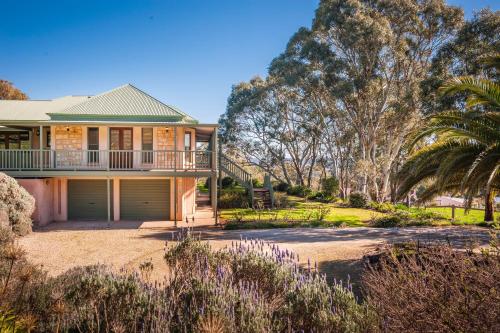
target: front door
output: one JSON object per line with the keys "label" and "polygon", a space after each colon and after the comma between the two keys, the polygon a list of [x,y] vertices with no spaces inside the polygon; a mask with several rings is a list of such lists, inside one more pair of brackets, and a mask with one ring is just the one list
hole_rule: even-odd
{"label": "front door", "polygon": [[110,128],[110,167],[114,169],[128,169],[133,167],[133,145],[132,128]]}

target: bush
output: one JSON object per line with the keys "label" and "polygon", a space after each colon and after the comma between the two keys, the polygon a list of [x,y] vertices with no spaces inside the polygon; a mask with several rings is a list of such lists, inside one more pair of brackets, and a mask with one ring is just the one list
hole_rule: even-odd
{"label": "bush", "polygon": [[281,182],[274,186],[273,185],[273,189],[276,191],[281,192],[286,192],[290,186],[289,184],[284,182]]}
{"label": "bush", "polygon": [[391,203],[390,202],[386,202],[380,203],[372,201],[372,202],[369,203],[369,208],[370,208],[379,212],[387,213],[396,211],[396,207]]}
{"label": "bush", "polygon": [[321,184],[322,190],[325,196],[336,196],[338,193],[339,188],[339,184],[338,179],[334,176],[323,179]]}
{"label": "bush", "polygon": [[230,177],[223,177],[221,181],[222,187],[224,189],[232,187],[235,183],[234,179]]}
{"label": "bush", "polygon": [[35,200],[24,188],[19,185],[15,179],[0,172],[0,210],[3,210],[7,212],[10,227],[17,235],[24,235],[32,231],[32,222],[31,217],[35,208]]}
{"label": "bush", "polygon": [[500,256],[497,249],[484,254],[454,250],[450,245],[437,245],[407,244],[402,248],[398,246],[389,247],[369,258],[370,263],[364,275],[363,280],[368,302],[375,308],[384,331],[391,332],[500,332],[500,309],[498,305],[500,301],[500,278]]}
{"label": "bush", "polygon": [[428,210],[423,209],[419,208],[414,208],[411,210],[411,214],[413,218],[423,220],[432,220],[445,219],[445,218],[442,214]]}
{"label": "bush", "polygon": [[394,215],[385,216],[377,218],[371,221],[370,222],[370,226],[375,227],[383,228],[402,227],[407,226],[406,219],[401,216],[402,215],[396,214],[392,214]]}
{"label": "bush", "polygon": [[400,203],[398,203],[394,205],[394,208],[397,210],[409,210],[409,208],[406,204]]}
{"label": "bush", "polygon": [[287,194],[286,194],[279,192],[275,192],[274,195],[274,201],[275,207],[279,209],[282,208],[287,208],[291,205],[290,204]]}
{"label": "bush", "polygon": [[313,214],[316,221],[324,221],[325,219],[331,211],[331,210],[332,209],[325,205],[319,205],[315,210]]}
{"label": "bush", "polygon": [[436,221],[444,219],[444,217],[438,213],[421,209],[414,209],[410,210],[396,210],[392,212],[388,215],[373,219],[370,223],[371,226],[376,227],[388,228],[389,227],[397,227],[420,226],[432,226]]}
{"label": "bush", "polygon": [[263,183],[257,179],[252,179],[252,182],[253,188],[261,188],[263,187]]}
{"label": "bush", "polygon": [[239,191],[222,191],[218,203],[218,207],[223,209],[238,208],[249,208],[249,199],[247,195],[243,192]]}
{"label": "bush", "polygon": [[50,300],[51,286],[47,281],[47,277],[46,273],[36,266],[27,261],[25,250],[16,243],[15,235],[10,228],[0,228],[0,317],[10,311],[14,321],[23,332],[33,325],[33,319],[47,315],[47,308],[50,308]]}
{"label": "bush", "polygon": [[317,191],[312,191],[305,197],[309,200],[321,200],[323,198],[324,194],[320,191],[316,192]]}
{"label": "bush", "polygon": [[[4,314],[3,309],[7,309],[23,331],[52,332],[274,332],[295,331],[318,332],[363,332],[376,330],[375,316],[367,305],[357,303],[351,289],[336,283],[331,287],[313,266],[301,269],[296,255],[292,252],[281,250],[276,246],[259,241],[246,241],[234,243],[231,247],[213,252],[209,245],[181,232],[177,243],[166,252],[165,259],[171,273],[163,283],[150,284],[140,279],[138,274],[114,273],[106,266],[77,267],[55,278],[41,277],[36,284],[31,284],[32,276],[25,278],[21,275],[13,274],[15,281],[6,294],[0,288],[1,319]],[[9,270],[1,269],[0,281],[5,282]],[[12,272],[22,272],[17,268],[22,259],[16,259]],[[4,253],[0,258],[11,267],[10,260]]]}
{"label": "bush", "polygon": [[294,186],[288,187],[287,194],[301,197],[305,197],[309,195],[312,191],[311,189],[301,185],[298,185]]}
{"label": "bush", "polygon": [[355,208],[363,208],[367,206],[369,200],[367,195],[363,193],[359,192],[356,192],[349,195],[349,206]]}
{"label": "bush", "polygon": [[[251,332],[262,331],[270,332],[291,331],[339,332],[348,331],[369,331],[374,328],[373,316],[368,307],[357,303],[351,291],[339,284],[335,284],[330,288],[325,279],[310,266],[304,271],[298,269],[297,255],[288,251],[282,251],[277,246],[259,241],[245,241],[233,244],[229,249],[212,252],[208,245],[188,237],[171,249],[165,256],[170,267],[181,267],[182,272],[191,279],[204,281],[205,293],[188,293],[198,299],[193,299],[192,303],[207,304],[205,313],[218,313],[222,316],[221,320],[226,323],[227,331]],[[218,297],[221,303],[212,302],[209,297],[210,281],[220,281],[214,296]],[[238,306],[238,311],[234,311],[234,306]],[[222,312],[218,307],[228,310]]]}
{"label": "bush", "polygon": [[321,200],[321,202],[326,203],[330,203],[338,201],[338,198],[333,196],[324,196]]}

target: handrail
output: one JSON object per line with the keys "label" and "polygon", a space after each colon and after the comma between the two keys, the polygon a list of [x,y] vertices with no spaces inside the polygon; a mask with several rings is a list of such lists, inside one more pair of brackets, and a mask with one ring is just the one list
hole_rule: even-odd
{"label": "handrail", "polygon": [[155,169],[166,170],[203,170],[212,169],[212,151],[188,150],[190,151],[158,150],[66,150],[12,149],[0,149],[0,170],[30,170],[39,169],[40,171],[47,170],[147,170]]}
{"label": "handrail", "polygon": [[234,161],[225,155],[220,153],[220,165],[221,171],[235,179],[243,186],[249,189],[252,187],[252,175],[244,169]]}

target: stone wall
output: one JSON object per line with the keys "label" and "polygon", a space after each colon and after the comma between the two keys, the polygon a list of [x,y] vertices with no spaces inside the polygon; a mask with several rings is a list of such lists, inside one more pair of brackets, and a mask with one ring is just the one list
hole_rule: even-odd
{"label": "stone wall", "polygon": [[56,150],[82,150],[82,140],[83,142],[82,133],[82,126],[55,126],[55,135],[53,138]]}
{"label": "stone wall", "polygon": [[80,166],[83,162],[85,157],[82,151],[83,139],[83,131],[81,126],[55,126],[53,138],[53,145],[56,150],[71,151],[73,152],[57,152],[55,157],[56,165],[60,167]]}
{"label": "stone wall", "polygon": [[167,129],[163,127],[159,127],[158,129],[157,127],[157,149],[160,150],[174,150],[174,133],[173,128],[169,128],[167,131]]}
{"label": "stone wall", "polygon": [[159,168],[173,168],[175,159],[173,149],[174,151],[174,131],[172,127],[167,129],[163,127],[158,127],[156,131],[156,149],[160,151],[164,150],[168,150],[170,152],[157,152],[155,158],[155,162]]}

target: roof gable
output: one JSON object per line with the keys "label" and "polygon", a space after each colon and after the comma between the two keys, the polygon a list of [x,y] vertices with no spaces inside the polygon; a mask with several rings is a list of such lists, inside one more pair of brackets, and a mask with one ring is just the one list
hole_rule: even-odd
{"label": "roof gable", "polygon": [[51,120],[77,120],[81,121],[86,120],[110,121],[114,120],[153,121],[179,122],[196,123],[194,119],[177,109],[161,102],[139,89],[129,84],[92,97],[83,102],[60,111],[49,113]]}

